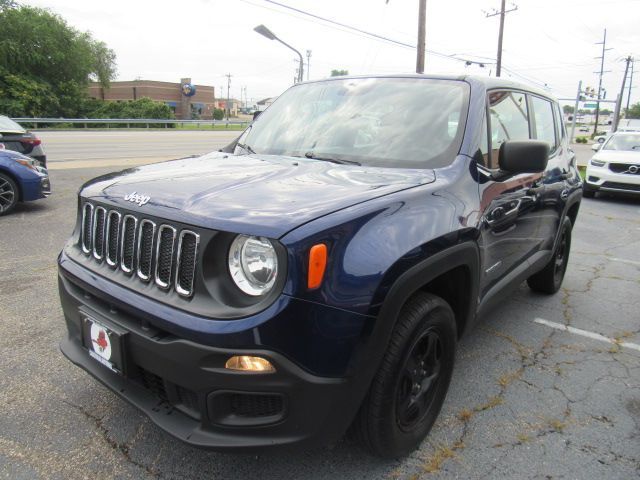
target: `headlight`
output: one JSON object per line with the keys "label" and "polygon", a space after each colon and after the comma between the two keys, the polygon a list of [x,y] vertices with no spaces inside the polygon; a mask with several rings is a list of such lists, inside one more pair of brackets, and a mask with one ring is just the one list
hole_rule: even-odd
{"label": "headlight", "polygon": [[35,165],[35,160],[31,159],[21,158],[14,158],[15,161],[20,164],[32,170],[37,171],[37,169]]}
{"label": "headlight", "polygon": [[596,167],[602,167],[604,166],[606,162],[600,160],[592,159],[591,158],[590,164]]}
{"label": "headlight", "polygon": [[234,282],[244,293],[253,296],[260,296],[269,293],[276,281],[278,264],[276,251],[268,238],[239,235],[233,241],[230,248],[228,258],[229,271]]}

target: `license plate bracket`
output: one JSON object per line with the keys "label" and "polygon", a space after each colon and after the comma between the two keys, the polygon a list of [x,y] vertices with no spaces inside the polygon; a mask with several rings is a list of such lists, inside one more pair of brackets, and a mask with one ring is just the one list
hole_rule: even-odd
{"label": "license plate bracket", "polygon": [[127,332],[121,328],[93,314],[81,311],[82,325],[83,343],[88,352],[91,357],[103,365],[116,373],[123,375],[125,372],[125,357],[124,342]]}

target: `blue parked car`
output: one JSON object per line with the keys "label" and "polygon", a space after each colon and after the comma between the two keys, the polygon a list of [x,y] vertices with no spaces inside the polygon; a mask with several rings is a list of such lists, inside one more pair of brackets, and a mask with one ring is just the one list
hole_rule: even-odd
{"label": "blue parked car", "polygon": [[0,216],[9,213],[16,205],[19,201],[22,202],[31,201],[47,197],[51,192],[51,187],[48,173],[46,169],[39,166],[38,162],[31,158],[16,152],[8,150],[0,150]]}
{"label": "blue parked car", "polygon": [[327,443],[341,436],[351,424],[372,453],[392,457],[407,454],[420,444],[436,420],[452,378],[457,340],[474,322],[525,280],[534,291],[553,295],[560,288],[568,262],[572,233],[582,196],[582,183],[569,145],[559,104],[545,91],[498,78],[399,75],[379,77],[344,77],[298,84],[281,95],[236,141],[221,151],[200,157],[144,166],[96,178],[80,189],[76,228],[59,256],[59,289],[67,330],[60,349],[68,358],[138,408],[169,433],[193,446],[230,451]]}

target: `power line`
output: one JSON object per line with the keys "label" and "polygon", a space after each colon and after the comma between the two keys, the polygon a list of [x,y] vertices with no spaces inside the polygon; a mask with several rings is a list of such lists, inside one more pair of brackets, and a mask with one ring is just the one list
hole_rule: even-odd
{"label": "power line", "polygon": [[304,15],[329,23],[340,26],[340,27],[355,31],[368,36],[409,48],[416,48],[416,46],[395,40],[372,32],[370,32],[329,19],[300,9],[271,0],[262,0],[264,1],[278,6],[287,9],[294,11],[300,14]]}

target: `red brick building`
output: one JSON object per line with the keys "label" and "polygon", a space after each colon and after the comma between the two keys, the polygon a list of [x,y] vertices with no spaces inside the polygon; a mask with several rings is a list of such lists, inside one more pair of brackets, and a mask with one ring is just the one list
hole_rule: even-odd
{"label": "red brick building", "polygon": [[216,106],[215,91],[213,86],[195,85],[196,93],[192,96],[183,95],[183,85],[192,83],[190,78],[184,78],[178,83],[147,80],[121,81],[111,82],[109,88],[103,88],[97,82],[89,85],[89,96],[108,101],[117,101],[134,100],[145,97],[165,103],[174,111],[177,119],[189,119],[193,118],[212,119],[213,111]]}

